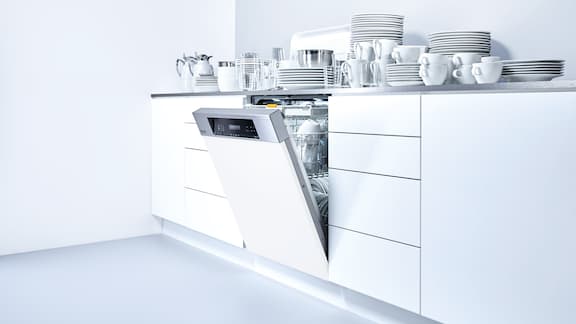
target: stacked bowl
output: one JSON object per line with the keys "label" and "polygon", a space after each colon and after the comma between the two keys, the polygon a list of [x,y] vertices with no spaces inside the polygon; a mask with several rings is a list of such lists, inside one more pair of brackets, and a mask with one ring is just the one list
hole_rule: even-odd
{"label": "stacked bowl", "polygon": [[391,86],[416,86],[424,84],[419,72],[420,68],[420,64],[416,63],[401,63],[399,64],[390,64],[386,66],[387,76],[386,76],[388,84]]}
{"label": "stacked bowl", "polygon": [[351,37],[350,42],[351,50],[353,53],[355,43],[366,42],[371,42],[377,39],[386,39],[395,41],[399,44],[403,44],[404,26],[404,16],[389,14],[363,13],[353,15],[351,19]]}
{"label": "stacked bowl", "polygon": [[433,33],[428,35],[430,52],[439,54],[452,55],[456,53],[474,53],[479,54],[482,56],[489,56],[491,51],[491,33],[483,31],[450,31],[446,32],[439,32]]}
{"label": "stacked bowl", "polygon": [[509,60],[507,61],[503,61],[503,65],[502,80],[510,82],[519,82],[542,81],[549,81],[553,79],[564,75],[564,70],[565,60]]}

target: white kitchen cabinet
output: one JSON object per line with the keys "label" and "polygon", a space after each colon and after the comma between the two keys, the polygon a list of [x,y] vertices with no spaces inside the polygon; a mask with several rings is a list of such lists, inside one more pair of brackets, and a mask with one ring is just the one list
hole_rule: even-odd
{"label": "white kitchen cabinet", "polygon": [[329,98],[329,132],[335,132],[390,135],[413,136],[420,136],[420,95],[388,95],[386,96],[334,96]]}
{"label": "white kitchen cabinet", "polygon": [[384,136],[374,135],[329,133],[329,167],[332,168],[409,178],[416,179],[420,179],[420,138],[395,136]]}
{"label": "white kitchen cabinet", "polygon": [[243,239],[235,219],[231,208],[227,199],[213,195],[193,190],[185,190],[186,204],[186,216],[181,225],[239,247],[243,247]]}
{"label": "white kitchen cabinet", "polygon": [[185,187],[220,196],[225,196],[218,174],[209,152],[191,149],[185,149]]}
{"label": "white kitchen cabinet", "polygon": [[346,171],[330,169],[329,173],[330,185],[331,190],[329,204],[330,215],[329,222],[332,225],[416,246],[420,246],[420,181]]}
{"label": "white kitchen cabinet", "polygon": [[422,314],[445,323],[484,324],[576,323],[576,237],[574,233],[576,224],[576,93],[526,93],[518,94],[423,95],[422,160]]}
{"label": "white kitchen cabinet", "polygon": [[420,311],[420,249],[418,248],[330,226],[329,231],[329,272],[330,280],[338,284],[367,295],[417,313]]}
{"label": "white kitchen cabinet", "polygon": [[[206,211],[206,209],[190,209],[190,203],[186,204],[185,187],[191,183],[193,188],[200,184],[196,189],[223,195],[218,179],[214,177],[206,176],[203,171],[210,170],[211,164],[205,159],[190,158],[189,149],[204,150],[203,140],[192,127],[196,128],[192,113],[200,108],[242,108],[244,103],[244,96],[179,96],[175,97],[157,97],[152,99],[152,214],[184,226],[190,223],[190,218],[193,213]],[[233,219],[228,219],[231,227],[237,226]],[[204,215],[194,215],[198,217],[210,217],[209,212]],[[229,241],[238,242],[234,236]],[[187,166],[187,160],[192,164]]]}

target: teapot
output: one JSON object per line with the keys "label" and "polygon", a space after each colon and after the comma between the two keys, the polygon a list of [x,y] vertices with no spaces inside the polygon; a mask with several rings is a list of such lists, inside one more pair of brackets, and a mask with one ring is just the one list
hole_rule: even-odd
{"label": "teapot", "polygon": [[212,66],[209,61],[212,56],[204,55],[206,54],[196,55],[196,64],[193,66],[192,71],[194,76],[213,76],[214,74],[214,70]]}

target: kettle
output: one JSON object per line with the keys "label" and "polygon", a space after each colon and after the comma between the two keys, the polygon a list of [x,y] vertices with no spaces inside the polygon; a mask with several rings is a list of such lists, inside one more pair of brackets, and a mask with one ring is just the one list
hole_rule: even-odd
{"label": "kettle", "polygon": [[214,74],[214,70],[212,66],[209,61],[212,56],[204,55],[206,54],[196,55],[196,64],[193,66],[192,71],[194,76],[213,76]]}

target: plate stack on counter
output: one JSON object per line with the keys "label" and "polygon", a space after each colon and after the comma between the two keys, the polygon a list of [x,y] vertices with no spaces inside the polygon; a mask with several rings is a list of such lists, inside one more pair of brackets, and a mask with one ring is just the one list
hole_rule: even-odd
{"label": "plate stack on counter", "polygon": [[420,68],[420,64],[416,63],[403,63],[399,64],[391,64],[387,65],[386,69],[387,73],[387,81],[390,86],[418,86],[424,84],[422,79],[419,73]]}
{"label": "plate stack on counter", "polygon": [[351,52],[354,52],[354,47],[356,43],[363,42],[371,42],[376,39],[387,39],[397,41],[399,45],[403,43],[404,27],[404,16],[399,15],[387,14],[363,13],[363,14],[354,14],[351,19],[351,31],[350,48]]}
{"label": "plate stack on counter", "polygon": [[491,50],[491,33],[483,31],[450,31],[448,32],[439,32],[433,33],[428,35],[429,43],[429,53],[435,53],[448,55],[452,55],[456,53],[474,53],[479,54],[482,56],[490,56]]}
{"label": "plate stack on counter", "polygon": [[502,80],[510,82],[519,82],[542,81],[550,81],[555,78],[563,76],[564,72],[565,60],[508,60],[503,62]]}
{"label": "plate stack on counter", "polygon": [[323,88],[327,85],[334,84],[334,73],[333,69],[328,69],[324,67],[292,67],[290,68],[280,68],[278,71],[278,86],[287,89]]}
{"label": "plate stack on counter", "polygon": [[215,92],[219,91],[219,89],[217,77],[212,75],[213,76],[195,76],[193,79],[192,86],[193,92]]}

